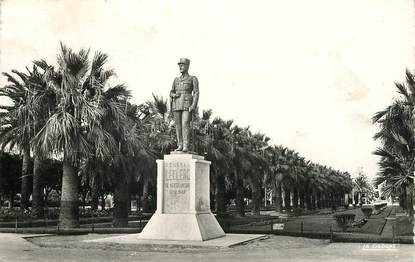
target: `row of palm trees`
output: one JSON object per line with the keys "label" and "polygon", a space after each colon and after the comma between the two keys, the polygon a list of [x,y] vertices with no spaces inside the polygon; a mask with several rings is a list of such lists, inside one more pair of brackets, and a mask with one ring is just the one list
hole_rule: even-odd
{"label": "row of palm trees", "polygon": [[[21,208],[27,208],[29,201],[28,178],[33,175],[32,214],[40,217],[43,209],[43,192],[39,182],[42,163],[48,159],[62,159],[62,181],[59,222],[61,228],[79,227],[79,205],[80,185],[88,185],[92,202],[97,201],[98,197],[109,185],[114,196],[113,226],[126,226],[128,222],[129,201],[132,193],[130,185],[132,181],[142,181],[144,200],[150,195],[149,188],[155,185],[156,173],[155,159],[160,158],[173,149],[175,134],[174,123],[168,111],[167,100],[154,95],[152,100],[138,106],[130,102],[130,93],[124,85],[111,86],[108,80],[115,75],[114,70],[105,68],[109,56],[97,51],[90,62],[88,50],[82,49],[76,52],[62,44],[56,68],[42,60],[34,61],[32,67],[25,73],[13,70],[12,74],[4,73],[10,83],[0,89],[0,96],[7,96],[11,101],[10,105],[0,106],[0,143],[3,150],[18,150],[22,156]],[[281,212],[284,204],[285,211],[298,207],[311,209],[338,205],[342,205],[344,194],[350,192],[352,184],[349,174],[307,160],[294,151],[282,146],[269,145],[269,137],[259,132],[253,132],[247,127],[239,127],[230,120],[212,117],[212,110],[205,110],[200,116],[196,111],[193,115],[193,131],[192,140],[194,151],[212,161],[211,177],[214,208],[219,213],[226,212],[229,192],[233,192],[237,210],[240,215],[245,215],[245,199],[250,193],[253,214],[259,214],[263,188],[272,190],[276,210]],[[28,165],[33,155],[33,171]]]}
{"label": "row of palm trees", "polygon": [[203,148],[204,152],[197,150],[199,153],[203,153],[212,163],[211,172],[216,205],[216,213],[226,212],[226,204],[225,194],[227,190],[235,192],[236,207],[240,215],[244,215],[245,211],[244,199],[246,189],[251,190],[252,208],[252,214],[259,214],[261,204],[263,188],[269,189],[272,194],[272,201],[277,212],[281,212],[283,208],[287,211],[298,207],[311,209],[344,205],[344,195],[352,190],[352,181],[349,174],[307,160],[297,152],[283,146],[269,145],[269,138],[265,134],[251,132],[248,127],[244,128],[234,125],[232,120],[224,120],[218,117],[211,120],[211,110],[203,112],[202,117],[196,121],[196,148]]}
{"label": "row of palm trees", "polygon": [[408,69],[406,72],[406,83],[395,83],[398,90],[399,96],[385,109],[376,113],[373,117],[373,121],[378,127],[378,131],[374,138],[380,141],[382,145],[373,153],[380,157],[379,165],[380,169],[375,182],[377,185],[382,184],[385,195],[400,196],[400,202],[409,212],[411,219],[413,215],[414,180],[415,162],[415,87],[415,76]]}

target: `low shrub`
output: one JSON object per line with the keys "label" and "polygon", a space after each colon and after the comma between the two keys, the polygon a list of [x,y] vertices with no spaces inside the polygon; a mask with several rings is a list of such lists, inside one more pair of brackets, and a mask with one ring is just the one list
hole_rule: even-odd
{"label": "low shrub", "polygon": [[[8,209],[0,209],[0,221],[8,221],[17,219],[20,220],[25,220],[36,219],[32,214],[31,209],[22,211],[17,208],[12,209],[6,208]],[[80,218],[101,217],[108,217],[112,216],[112,210],[108,209],[109,210],[98,210],[84,209],[80,208],[79,211]],[[44,210],[43,218],[42,216],[41,219],[45,218],[50,219],[58,219],[60,210],[59,208],[48,208]]]}
{"label": "low shrub", "polygon": [[31,214],[30,210],[25,210],[23,211],[18,208],[12,208],[14,209],[7,208],[5,209],[0,209],[0,219],[4,221],[7,220],[21,219],[26,219],[31,218]]}
{"label": "low shrub", "polygon": [[366,207],[361,207],[361,211],[362,211],[366,218],[369,218],[371,215],[373,211],[372,207],[364,206]]}
{"label": "low shrub", "polygon": [[58,219],[59,217],[59,210],[61,209],[57,208],[50,208],[45,211],[45,216],[49,219]]}
{"label": "low shrub", "polygon": [[84,209],[80,209],[80,216],[81,218],[98,217],[103,217],[112,216],[112,210],[106,209],[108,210],[100,210]]}
{"label": "low shrub", "polygon": [[292,211],[293,215],[296,217],[301,216],[304,212],[305,211],[301,208],[294,208]]}
{"label": "low shrub", "polygon": [[337,214],[332,217],[336,220],[336,221],[339,226],[340,227],[344,230],[353,223],[356,216],[355,214]]}

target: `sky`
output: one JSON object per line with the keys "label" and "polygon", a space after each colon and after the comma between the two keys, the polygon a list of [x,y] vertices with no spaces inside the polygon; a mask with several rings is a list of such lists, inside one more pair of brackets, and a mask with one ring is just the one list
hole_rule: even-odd
{"label": "sky", "polygon": [[[65,1],[39,0],[6,0],[0,2],[0,72],[8,72],[12,69],[24,70],[34,59],[46,59],[50,64],[55,64],[60,41],[76,50],[80,48],[91,48],[91,54],[97,50],[107,53],[110,57],[108,65],[116,70],[117,76],[111,83],[125,83],[133,94],[133,102],[142,103],[150,99],[152,94],[167,98],[174,78],[179,75],[177,62],[182,56],[191,59],[189,72],[200,80],[200,109],[213,109],[215,116],[234,120],[236,124],[267,134],[274,144],[286,146],[297,151],[306,159],[354,174],[360,169],[373,178],[377,171],[377,157],[371,154],[379,144],[372,138],[376,130],[370,119],[374,113],[383,109],[398,95],[393,82],[404,82],[405,68],[414,71],[414,4],[412,0],[312,0],[202,1],[198,0],[152,1],[69,0]],[[6,85],[6,78],[0,77],[0,86]],[[5,99],[0,98],[0,103],[6,103]]]}

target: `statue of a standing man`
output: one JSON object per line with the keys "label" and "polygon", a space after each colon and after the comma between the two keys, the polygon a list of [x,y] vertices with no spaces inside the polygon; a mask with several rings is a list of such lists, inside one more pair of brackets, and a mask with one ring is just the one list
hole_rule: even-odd
{"label": "statue of a standing man", "polygon": [[199,86],[197,78],[188,74],[189,64],[190,66],[190,60],[186,58],[181,58],[178,64],[181,74],[181,76],[175,78],[170,92],[171,102],[171,109],[173,113],[175,121],[178,145],[178,148],[174,151],[181,151],[185,152],[189,151],[190,129],[190,123],[193,110],[195,110],[197,106],[199,97]]}

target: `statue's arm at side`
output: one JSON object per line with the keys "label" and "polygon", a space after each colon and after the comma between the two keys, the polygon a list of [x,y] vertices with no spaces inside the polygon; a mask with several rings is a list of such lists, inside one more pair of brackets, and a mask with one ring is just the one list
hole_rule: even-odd
{"label": "statue's arm at side", "polygon": [[170,92],[170,97],[171,99],[176,98],[177,94],[176,96],[175,84],[176,80],[175,78],[172,85],[172,88]]}
{"label": "statue's arm at side", "polygon": [[194,76],[192,77],[193,85],[193,97],[192,108],[195,109],[197,107],[199,98],[199,86],[198,79]]}

